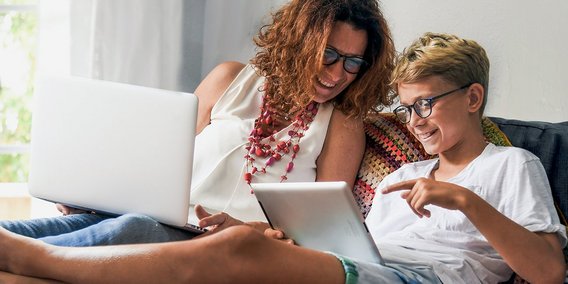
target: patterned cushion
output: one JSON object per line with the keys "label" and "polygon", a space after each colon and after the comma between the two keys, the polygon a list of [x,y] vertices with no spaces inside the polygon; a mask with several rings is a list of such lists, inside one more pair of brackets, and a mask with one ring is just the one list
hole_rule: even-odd
{"label": "patterned cushion", "polygon": [[[356,200],[361,209],[362,213],[366,217],[370,209],[375,192],[382,179],[405,163],[428,159],[433,157],[425,152],[422,146],[412,135],[403,124],[398,121],[392,113],[381,113],[369,119],[365,123],[366,141],[366,149],[362,163],[360,167],[353,192]],[[503,132],[490,120],[484,117],[482,120],[482,126],[486,140],[496,145],[506,146],[510,146],[511,144]]]}

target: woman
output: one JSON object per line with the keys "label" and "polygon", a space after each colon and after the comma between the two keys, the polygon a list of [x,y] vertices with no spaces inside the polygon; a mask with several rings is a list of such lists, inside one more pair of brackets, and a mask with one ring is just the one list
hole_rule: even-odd
{"label": "woman", "polygon": [[[329,0],[291,1],[274,14],[272,24],[263,27],[255,39],[259,51],[248,66],[232,61],[219,65],[204,79],[194,93],[200,98],[191,197],[196,216],[190,216],[190,222],[206,227],[215,226],[219,229],[244,222],[266,222],[265,218],[248,184],[252,182],[317,181],[342,180],[353,185],[364,150],[364,133],[361,121],[368,112],[391,102],[387,81],[393,66],[394,49],[387,25],[375,1]],[[9,230],[53,244],[65,246],[81,246],[185,240],[194,237],[190,233],[164,226],[147,217],[129,214],[116,218],[90,214],[80,214],[55,219],[0,223]],[[264,223],[256,223],[262,229],[268,226]],[[69,212],[68,208],[63,208],[64,214]]]}

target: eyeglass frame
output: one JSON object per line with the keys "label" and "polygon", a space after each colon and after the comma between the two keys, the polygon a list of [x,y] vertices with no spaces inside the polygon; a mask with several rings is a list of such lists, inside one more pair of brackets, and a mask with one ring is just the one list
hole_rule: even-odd
{"label": "eyeglass frame", "polygon": [[[424,118],[429,117],[432,113],[433,103],[439,99],[461,90],[468,88],[476,82],[472,82],[452,90],[433,97],[428,98],[424,98],[416,100],[412,105],[401,105],[394,109],[393,113],[395,116],[401,123],[406,124],[410,122],[412,113],[412,108],[419,117]],[[429,113],[424,116],[416,109],[416,104],[419,102],[423,102],[425,101],[429,107]],[[409,112],[408,118],[404,122],[397,113],[400,109],[404,109]]]}
{"label": "eyeglass frame", "polygon": [[[322,59],[323,61],[325,58],[325,53],[328,49],[338,55],[337,56],[332,62],[325,64],[327,63],[322,63],[323,65],[328,66],[332,65],[336,63],[341,59],[343,58],[343,62],[342,66],[345,71],[351,74],[356,74],[360,73],[363,69],[369,65],[369,63],[361,56],[348,56],[341,53],[337,50],[334,48],[330,46],[326,46],[324,50],[324,55]],[[345,65],[348,59],[356,59],[361,60],[361,63],[358,71],[354,73],[348,70],[347,69]]]}

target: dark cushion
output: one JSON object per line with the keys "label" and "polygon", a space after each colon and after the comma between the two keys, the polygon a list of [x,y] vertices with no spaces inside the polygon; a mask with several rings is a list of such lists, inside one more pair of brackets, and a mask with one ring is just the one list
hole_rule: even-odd
{"label": "dark cushion", "polygon": [[540,158],[548,177],[551,186],[553,197],[557,205],[564,216],[568,216],[568,122],[554,123],[535,121],[525,121],[501,118],[497,117],[489,117],[507,136],[512,145],[528,150]]}

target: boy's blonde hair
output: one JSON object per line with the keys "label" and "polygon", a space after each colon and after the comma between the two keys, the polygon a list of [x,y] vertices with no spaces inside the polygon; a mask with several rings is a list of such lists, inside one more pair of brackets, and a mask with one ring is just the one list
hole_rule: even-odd
{"label": "boy's blonde hair", "polygon": [[435,33],[426,33],[415,41],[401,53],[397,59],[397,63],[392,75],[390,84],[395,91],[399,83],[411,83],[433,75],[441,76],[445,80],[455,84],[461,86],[471,83],[478,83],[482,85],[485,93],[482,105],[480,109],[480,116],[483,112],[487,101],[487,95],[490,63],[485,51],[478,43],[472,40],[463,39],[451,34]]}

